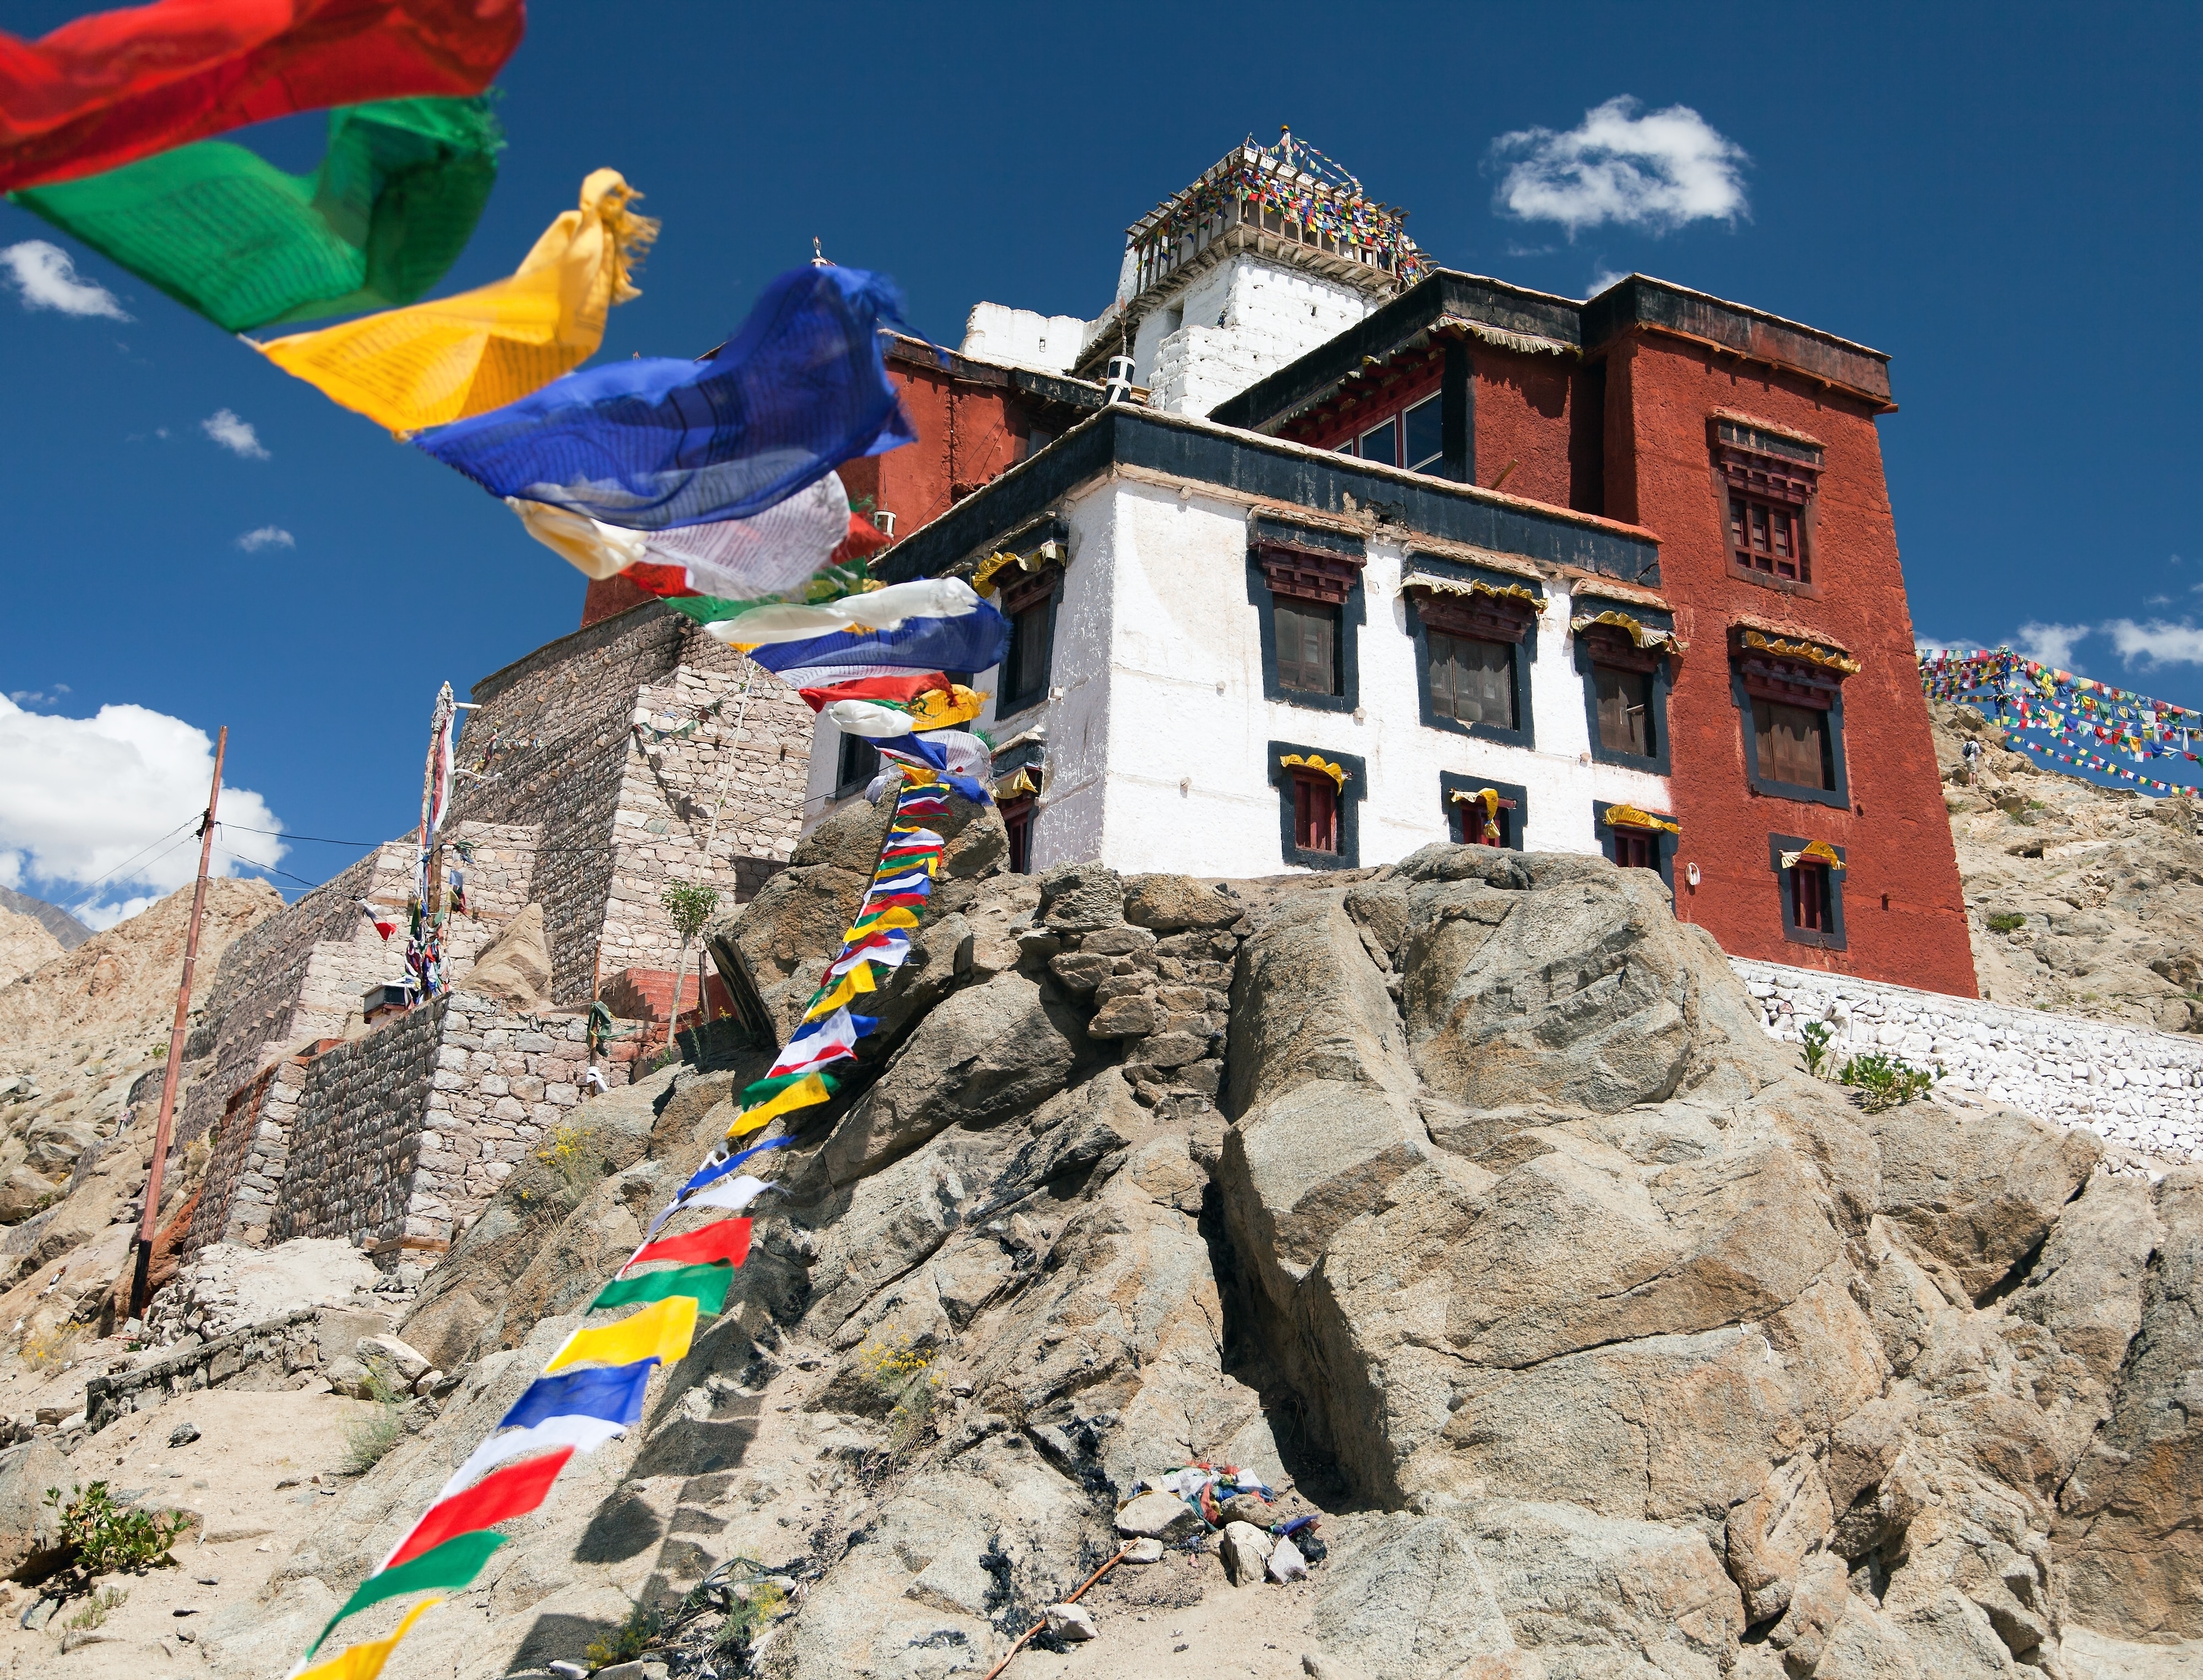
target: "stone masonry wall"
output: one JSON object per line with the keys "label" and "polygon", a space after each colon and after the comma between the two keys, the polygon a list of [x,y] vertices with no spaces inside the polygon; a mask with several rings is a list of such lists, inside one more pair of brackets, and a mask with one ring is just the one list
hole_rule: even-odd
{"label": "stone masonry wall", "polygon": [[287,1165],[278,1190],[268,1235],[271,1243],[304,1236],[349,1238],[377,1247],[396,1247],[405,1235],[414,1165],[422,1148],[422,1123],[450,999],[447,995],[379,1024],[365,1036],[338,1046],[311,1061],[289,1136]]}
{"label": "stone masonry wall", "polygon": [[1783,1042],[1802,1044],[1802,1027],[1816,1020],[1829,1023],[1838,1055],[1878,1048],[1917,1068],[1944,1067],[1946,1087],[2011,1105],[2046,1122],[2087,1128],[2112,1142],[2164,1158],[2203,1162],[2203,1045],[2195,1037],[2031,1011],[1757,961],[1731,958],[1760,1008],[1768,1033]]}

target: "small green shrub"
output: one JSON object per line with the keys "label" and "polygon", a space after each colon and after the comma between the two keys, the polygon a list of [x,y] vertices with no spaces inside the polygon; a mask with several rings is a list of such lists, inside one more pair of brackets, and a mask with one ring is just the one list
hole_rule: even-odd
{"label": "small green shrub", "polygon": [[665,1632],[665,1619],[658,1609],[636,1602],[621,1625],[605,1639],[593,1642],[585,1648],[584,1659],[591,1673],[635,1659],[660,1643]]}
{"label": "small green shrub", "polygon": [[92,1630],[103,1624],[114,1611],[127,1602],[127,1594],[111,1586],[96,1594],[64,1624],[67,1629],[76,1630]]}
{"label": "small green shrub", "polygon": [[675,882],[664,888],[660,902],[672,920],[684,946],[701,932],[719,904],[719,894],[716,888],[693,883]]}
{"label": "small green shrub", "polygon": [[1991,931],[2001,934],[2014,933],[2026,925],[2026,917],[2022,914],[2009,912],[1999,912],[1986,917],[1986,924]]}
{"label": "small green shrub", "polygon": [[98,1576],[120,1572],[141,1572],[150,1567],[172,1565],[171,1547],[190,1525],[183,1518],[144,1511],[115,1503],[105,1481],[90,1483],[71,1497],[57,1488],[46,1489],[44,1502],[58,1510],[67,1570],[82,1584]]}
{"label": "small green shrub", "polygon": [[1941,1070],[1931,1073],[1913,1068],[1878,1051],[1852,1058],[1838,1072],[1839,1082],[1859,1089],[1863,1106],[1869,1112],[1881,1112],[1927,1097]]}
{"label": "small green shrub", "polygon": [[551,1169],[563,1186],[570,1205],[576,1205],[605,1176],[605,1153],[600,1130],[594,1126],[567,1123],[554,1126],[535,1158]]}
{"label": "small green shrub", "polygon": [[899,1458],[909,1450],[932,1418],[938,1398],[939,1377],[933,1369],[935,1356],[930,1349],[913,1347],[907,1338],[898,1345],[872,1344],[859,1355],[867,1381],[891,1406],[888,1419],[889,1457]]}
{"label": "small green shrub", "polygon": [[354,1476],[364,1475],[397,1445],[405,1433],[400,1391],[381,1361],[368,1361],[367,1394],[375,1410],[354,1418],[346,1427],[346,1453],[340,1466],[341,1473]]}
{"label": "small green shrub", "polygon": [[1800,1029],[1805,1070],[1810,1076],[1817,1078],[1822,1076],[1828,1063],[1832,1031],[1827,1023],[1820,1022],[1807,1023]]}
{"label": "small green shrub", "polygon": [[771,1582],[735,1587],[728,1590],[727,1612],[712,1641],[722,1653],[746,1650],[759,1632],[772,1620],[786,1603],[787,1595],[783,1589]]}

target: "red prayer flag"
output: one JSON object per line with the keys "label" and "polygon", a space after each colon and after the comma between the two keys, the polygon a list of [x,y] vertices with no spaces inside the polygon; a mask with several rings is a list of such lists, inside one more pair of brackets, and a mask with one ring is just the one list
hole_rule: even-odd
{"label": "red prayer flag", "polygon": [[851,511],[846,536],[830,557],[832,563],[841,564],[853,559],[867,557],[886,546],[891,539],[862,515]]}
{"label": "red prayer flag", "polygon": [[700,597],[700,592],[690,587],[685,566],[643,562],[627,566],[618,575],[648,593],[661,598]]}
{"label": "red prayer flag", "polygon": [[622,1270],[650,1262],[671,1262],[694,1264],[725,1262],[737,1268],[744,1264],[751,1241],[752,1220],[743,1217],[718,1221],[696,1230],[645,1246]]}
{"label": "red prayer flag", "polygon": [[0,189],[8,191],[93,174],[200,139],[302,111],[410,97],[474,95],[487,88],[523,38],[525,0],[158,0],[76,19],[34,42],[0,32]]}
{"label": "red prayer flag", "polygon": [[822,711],[826,705],[842,699],[864,699],[889,701],[907,701],[931,690],[945,690],[950,686],[945,673],[936,672],[865,677],[824,687],[800,689],[800,696],[814,711]]}
{"label": "red prayer flag", "polygon": [[386,1571],[397,1567],[459,1535],[487,1529],[500,1522],[531,1512],[541,1505],[560,1471],[575,1453],[570,1446],[496,1471],[472,1487],[431,1506],[383,1566]]}

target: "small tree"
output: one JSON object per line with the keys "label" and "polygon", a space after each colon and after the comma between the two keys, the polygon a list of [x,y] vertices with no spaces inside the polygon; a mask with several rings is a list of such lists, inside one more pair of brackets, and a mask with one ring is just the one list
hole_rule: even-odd
{"label": "small tree", "polygon": [[665,887],[660,901],[672,920],[681,941],[669,1026],[669,1038],[676,1033],[685,980],[686,954],[690,943],[700,934],[717,908],[719,894],[714,887],[676,881]]}

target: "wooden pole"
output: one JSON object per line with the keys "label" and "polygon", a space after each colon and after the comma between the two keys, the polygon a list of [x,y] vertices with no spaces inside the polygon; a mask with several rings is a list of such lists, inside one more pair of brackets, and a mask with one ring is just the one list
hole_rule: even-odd
{"label": "wooden pole", "polygon": [[146,1308],[151,1258],[157,1232],[165,1158],[171,1146],[174,1105],[188,1017],[226,746],[227,727],[219,732],[209,801],[201,828],[202,846],[188,926],[186,948],[162,1088],[154,1148],[145,1192],[128,1317],[141,1319]]}

